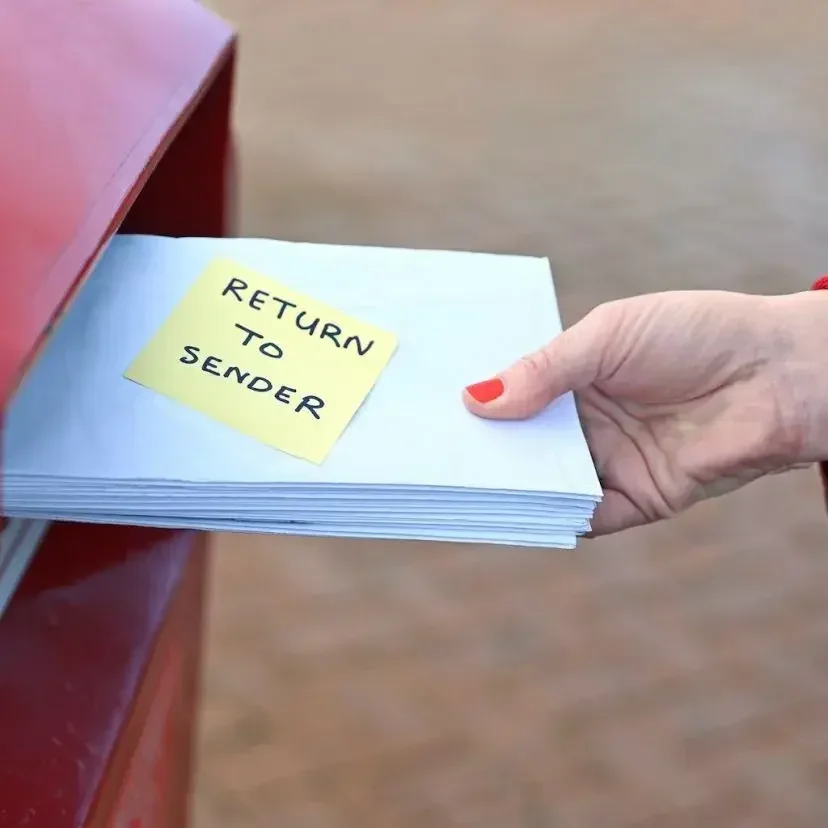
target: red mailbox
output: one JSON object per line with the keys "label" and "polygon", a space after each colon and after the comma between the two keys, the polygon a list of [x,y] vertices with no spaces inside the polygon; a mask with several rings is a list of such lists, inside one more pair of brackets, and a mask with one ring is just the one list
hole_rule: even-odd
{"label": "red mailbox", "polygon": [[[4,0],[0,6],[0,402],[3,410],[48,333],[112,233],[119,231],[173,235],[227,235],[232,217],[230,112],[235,42],[229,27],[193,0]],[[86,826],[129,828],[179,828],[186,824],[200,651],[206,537],[197,533],[120,527],[53,524],[0,620],[0,828],[72,828]]]}

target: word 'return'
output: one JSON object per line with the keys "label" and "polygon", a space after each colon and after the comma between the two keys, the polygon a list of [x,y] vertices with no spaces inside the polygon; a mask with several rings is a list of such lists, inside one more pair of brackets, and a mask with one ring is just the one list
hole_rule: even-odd
{"label": "word 'return'", "polygon": [[299,308],[297,304],[260,289],[251,289],[247,282],[239,278],[232,277],[222,292],[222,297],[230,297],[256,311],[273,310],[277,319],[293,325],[299,330],[305,332],[310,336],[331,342],[337,348],[354,351],[358,356],[366,356],[375,344],[373,339],[363,342],[358,335],[348,334],[338,324],[328,321]]}

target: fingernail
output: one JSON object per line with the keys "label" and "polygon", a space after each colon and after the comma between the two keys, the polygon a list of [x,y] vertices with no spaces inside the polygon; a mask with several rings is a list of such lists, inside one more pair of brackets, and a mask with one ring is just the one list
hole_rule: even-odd
{"label": "fingernail", "polygon": [[490,403],[500,397],[504,391],[503,381],[498,378],[494,378],[468,386],[466,390],[471,397],[479,403],[484,404]]}

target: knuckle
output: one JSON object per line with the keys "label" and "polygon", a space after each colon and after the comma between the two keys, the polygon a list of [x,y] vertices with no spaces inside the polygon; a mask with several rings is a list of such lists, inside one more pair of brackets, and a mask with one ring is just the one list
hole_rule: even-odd
{"label": "knuckle", "polygon": [[546,350],[542,349],[533,353],[526,355],[520,359],[519,363],[521,370],[529,384],[533,385],[544,380],[549,377],[552,369],[550,357]]}
{"label": "knuckle", "polygon": [[623,310],[625,300],[612,300],[598,305],[592,308],[584,317],[584,321],[589,325],[597,332],[604,333],[615,321]]}

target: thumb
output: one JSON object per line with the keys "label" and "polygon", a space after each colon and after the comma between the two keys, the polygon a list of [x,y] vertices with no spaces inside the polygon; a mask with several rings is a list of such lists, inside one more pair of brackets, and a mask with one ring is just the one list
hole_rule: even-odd
{"label": "thumb", "polygon": [[470,385],[464,390],[463,399],[467,408],[476,415],[492,419],[525,419],[535,415],[564,393],[579,390],[595,382],[601,373],[614,327],[604,304],[593,310],[580,321],[537,351],[522,358],[509,368],[490,379]]}

